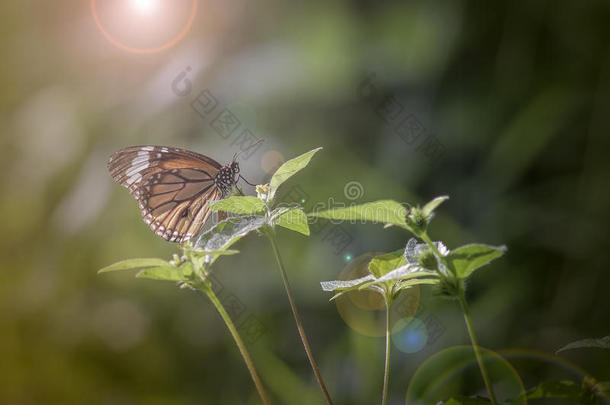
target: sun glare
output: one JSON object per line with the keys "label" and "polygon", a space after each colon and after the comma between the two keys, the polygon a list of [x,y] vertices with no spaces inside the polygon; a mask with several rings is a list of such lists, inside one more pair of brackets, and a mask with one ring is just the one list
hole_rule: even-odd
{"label": "sun glare", "polygon": [[137,12],[144,13],[151,13],[155,11],[158,7],[158,0],[131,0],[132,4],[132,6]]}
{"label": "sun glare", "polygon": [[[160,52],[173,46],[183,39],[190,29],[197,14],[198,0],[175,0],[171,3],[172,7],[166,8],[166,2],[159,0],[114,0],[109,3],[98,0],[90,0],[91,11],[96,25],[104,37],[115,46],[129,52],[144,54]],[[98,10],[98,3],[104,3],[104,7]]]}

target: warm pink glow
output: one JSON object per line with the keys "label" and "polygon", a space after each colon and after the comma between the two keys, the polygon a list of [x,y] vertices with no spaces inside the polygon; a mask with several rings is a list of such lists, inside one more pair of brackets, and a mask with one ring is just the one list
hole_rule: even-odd
{"label": "warm pink glow", "polygon": [[131,0],[132,6],[134,10],[140,13],[147,14],[155,12],[158,8],[159,4],[158,0]]}
{"label": "warm pink glow", "polygon": [[[168,40],[157,46],[137,46],[130,44],[124,39],[120,35],[116,36],[116,31],[106,26],[102,21],[98,8],[98,4],[99,0],[90,0],[92,14],[97,27],[106,39],[115,46],[123,50],[134,53],[147,54],[161,52],[173,46],[183,39],[191,27],[196,16],[198,5],[198,0],[192,0],[189,13],[187,18],[179,32]],[[140,21],[133,21],[133,27],[146,27],[140,32],[131,30],[137,34],[149,36],[147,32],[154,33],[160,30],[154,29],[166,20],[166,16],[161,12],[162,6],[160,0],[129,0],[128,4],[122,3],[127,6],[127,13],[124,18],[118,12],[120,19],[111,20],[111,26],[113,21],[119,21],[124,27],[128,27],[133,17]],[[131,18],[127,16],[132,13]]]}

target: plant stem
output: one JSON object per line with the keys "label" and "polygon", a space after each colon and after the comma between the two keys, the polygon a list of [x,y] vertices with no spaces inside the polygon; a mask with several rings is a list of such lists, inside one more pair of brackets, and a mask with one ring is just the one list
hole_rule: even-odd
{"label": "plant stem", "polygon": [[473,326],[468,306],[465,298],[463,288],[460,292],[458,297],[462,311],[463,312],[466,325],[480,370],[491,401],[493,405],[498,405],[489,376],[484,364]]}
{"label": "plant stem", "polygon": [[204,286],[202,289],[210,299],[221,316],[235,341],[247,367],[261,399],[265,405],[270,405],[269,399],[266,393],[246,347],[229,315],[218,298],[212,290],[210,286]]}
{"label": "plant stem", "polygon": [[283,262],[280,255],[273,229],[269,229],[266,233],[270,241],[281,273],[283,283],[298,331],[307,356],[316,379],[329,405],[333,405],[331,398],[321,376],[318,366],[313,356],[301,321],[296,307]]}
{"label": "plant stem", "polygon": [[441,258],[442,256],[438,250],[436,246],[432,241],[427,234],[428,233],[424,231],[421,235],[419,235],[421,238],[438,257]]}
{"label": "plant stem", "polygon": [[[493,405],[498,405],[489,376],[485,367],[472,323],[472,321],[467,303],[465,297],[463,286],[464,285],[460,283],[459,291],[455,294],[459,300],[467,328],[479,367],[487,390]],[[429,247],[440,260],[442,256],[434,244],[425,231],[420,236]],[[451,264],[448,265],[453,274],[455,275],[455,270]],[[446,276],[439,271],[438,272],[442,279],[446,279]]]}
{"label": "plant stem", "polygon": [[[432,251],[440,262],[442,256],[436,246],[428,236],[426,231],[425,231],[418,235],[428,246]],[[438,265],[436,268],[436,273],[438,274],[441,281],[447,281],[447,275],[442,272]],[[455,270],[451,267],[454,267],[449,262],[448,266],[455,275]]]}
{"label": "plant stem", "polygon": [[386,308],[386,313],[385,354],[384,378],[383,382],[382,401],[382,405],[386,405],[387,401],[387,397],[389,376],[390,354],[390,305],[391,305],[390,301],[386,296],[385,300]]}

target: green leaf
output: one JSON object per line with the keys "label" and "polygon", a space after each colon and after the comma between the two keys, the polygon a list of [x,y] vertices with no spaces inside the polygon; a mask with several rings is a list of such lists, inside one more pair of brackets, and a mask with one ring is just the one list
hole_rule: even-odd
{"label": "green leaf", "polygon": [[281,184],[283,183],[295,174],[307,166],[315,153],[316,153],[323,148],[319,147],[303,154],[288,161],[281,165],[273,175],[270,181],[270,187],[268,197],[268,201],[272,201]]}
{"label": "green leaf", "polygon": [[450,252],[448,256],[443,257],[442,260],[447,263],[450,269],[454,269],[459,278],[466,278],[476,270],[488,264],[493,260],[502,256],[506,251],[506,246],[494,246],[482,244],[470,244],[458,248]]}
{"label": "green leaf", "polygon": [[225,212],[243,215],[259,214],[266,210],[266,205],[261,199],[251,196],[232,196],[210,204],[210,209],[213,211],[223,211]]}
{"label": "green leaf", "polygon": [[585,397],[589,396],[592,393],[581,384],[573,381],[545,381],[526,393],[526,399],[555,398],[566,398],[578,401]]}
{"label": "green leaf", "polygon": [[394,290],[396,292],[410,288],[416,285],[436,285],[440,283],[440,280],[437,278],[414,278],[408,279],[400,282]]}
{"label": "green leaf", "polygon": [[[436,272],[423,269],[420,267],[406,265],[393,270],[387,273],[381,277],[377,279],[378,282],[382,282],[398,280],[408,280],[416,278],[429,277],[433,277],[438,278],[438,274]],[[437,283],[438,279],[433,282]]]}
{"label": "green leaf", "polygon": [[339,280],[320,282],[323,291],[340,291],[344,290],[347,291],[351,290],[355,290],[361,285],[369,281],[374,280],[374,276],[370,274],[357,279],[347,280]]}
{"label": "green leaf", "polygon": [[593,387],[594,391],[598,393],[599,396],[603,396],[609,399],[610,399],[610,381],[606,381],[602,382],[599,382]]}
{"label": "green leaf", "polygon": [[367,274],[366,276],[358,278],[351,280],[343,280],[323,281],[319,284],[322,286],[322,290],[327,291],[353,290],[357,289],[358,286],[376,278],[371,274]]}
{"label": "green leaf", "polygon": [[281,205],[271,211],[271,219],[273,223],[278,217],[291,210],[296,208],[300,208],[301,207],[297,205],[289,206],[285,206]]}
{"label": "green leaf", "polygon": [[240,250],[226,250],[208,251],[193,249],[192,252],[200,256],[205,256],[209,255],[216,256],[227,255],[231,255],[238,254]]}
{"label": "green leaf", "polygon": [[371,274],[372,274],[377,278],[379,278],[387,273],[391,271],[407,264],[406,260],[403,254],[403,250],[398,250],[393,252],[377,256],[372,259],[369,264],[368,268]]}
{"label": "green leaf", "polygon": [[142,270],[135,276],[138,278],[144,278],[157,280],[170,281],[185,281],[189,279],[193,271],[191,263],[187,263],[179,267],[169,266],[155,267]]}
{"label": "green leaf", "polygon": [[237,250],[228,250],[208,251],[204,251],[193,249],[191,252],[194,257],[203,258],[203,264],[207,265],[213,263],[221,256],[238,254],[240,252]]}
{"label": "green leaf", "polygon": [[[260,216],[242,216],[238,217],[232,217],[220,222],[208,231],[199,236],[194,245],[195,250],[208,252],[223,251],[228,249],[232,245],[249,233],[263,227],[267,222],[267,218]],[[211,264],[220,256],[217,255],[212,257]]]}
{"label": "green leaf", "polygon": [[324,291],[331,291],[338,292],[329,300],[332,301],[344,294],[351,291],[355,291],[360,290],[362,286],[368,286],[374,283],[375,279],[373,275],[369,274],[368,275],[361,277],[357,279],[347,280],[337,280],[321,282],[321,286]]}
{"label": "green leaf", "polygon": [[450,399],[442,403],[444,405],[488,405],[492,403],[489,399],[481,397],[465,397],[459,396]]}
{"label": "green leaf", "polygon": [[407,211],[405,207],[396,201],[390,200],[382,200],[359,205],[351,206],[343,208],[331,209],[319,212],[313,212],[307,215],[311,216],[339,220],[356,222],[358,221],[367,222],[381,223],[399,226],[408,230],[411,230],[406,223],[406,217]]}
{"label": "green leaf", "polygon": [[169,266],[169,264],[167,261],[157,258],[137,258],[133,259],[129,259],[121,261],[105,267],[99,270],[97,274],[115,271],[126,270],[130,270],[148,267]]}
{"label": "green leaf", "polygon": [[331,302],[335,300],[344,294],[348,293],[351,290],[342,290],[333,295],[329,300]]}
{"label": "green leaf", "polygon": [[406,265],[393,270],[378,278],[377,278],[370,282],[360,285],[358,289],[364,289],[370,286],[375,285],[383,287],[389,282],[397,286],[404,284],[408,284],[409,286],[417,284],[439,284],[438,274],[435,272],[429,271],[413,266]]}
{"label": "green leaf", "polygon": [[523,403],[525,399],[570,399],[570,401],[564,403],[591,404],[597,403],[595,398],[597,394],[599,397],[606,395],[598,383],[596,384],[586,377],[582,382],[578,382],[566,380],[560,381],[546,381],[531,389],[517,398],[507,402],[511,404]]}
{"label": "green leaf", "polygon": [[447,196],[439,196],[430,201],[430,202],[426,203],[422,209],[423,213],[428,217],[430,216],[437,207],[445,201],[449,199],[449,197]]}
{"label": "green leaf", "polygon": [[348,291],[368,289],[384,294],[394,293],[402,289],[405,289],[420,284],[436,284],[440,281],[436,272],[426,270],[416,265],[407,264],[406,260],[401,249],[393,252],[374,257],[369,264],[369,274],[357,279],[349,280],[338,280],[322,282],[321,284],[323,291],[331,291],[338,292],[330,299],[333,300]]}
{"label": "green leaf", "polygon": [[581,348],[599,348],[610,349],[610,336],[606,336],[598,339],[590,338],[581,340],[570,343],[559,349],[557,353],[567,350]]}
{"label": "green leaf", "polygon": [[307,217],[301,208],[293,208],[286,211],[279,215],[275,220],[275,224],[282,227],[295,231],[308,236],[310,235],[310,230],[309,230]]}
{"label": "green leaf", "polygon": [[598,382],[596,385],[598,388],[606,393],[610,393],[610,381],[601,381],[603,382]]}

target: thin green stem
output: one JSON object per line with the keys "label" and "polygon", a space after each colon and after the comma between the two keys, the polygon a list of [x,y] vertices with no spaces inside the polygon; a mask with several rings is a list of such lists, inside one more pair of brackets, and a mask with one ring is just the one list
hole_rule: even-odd
{"label": "thin green stem", "polygon": [[467,328],[480,370],[491,401],[493,405],[498,405],[488,373],[485,367],[475,333],[470,314],[463,290],[461,290],[458,298],[464,317]]}
{"label": "thin green stem", "polygon": [[432,241],[427,234],[428,233],[424,231],[420,236],[426,243],[434,253],[436,255],[440,258],[442,256],[438,250],[436,246]]}
{"label": "thin green stem", "polygon": [[386,296],[385,300],[386,308],[386,315],[385,348],[385,358],[384,375],[382,397],[382,405],[386,405],[387,401],[388,385],[389,377],[390,355],[390,337],[391,333],[390,328],[390,308],[391,302]]}
{"label": "thin green stem", "polygon": [[[440,261],[442,257],[442,256],[436,246],[428,236],[426,230],[419,235],[419,236],[428,246],[433,252]],[[440,266],[437,266],[436,271],[440,278],[440,279],[444,281],[447,280],[447,275],[442,272],[439,267]],[[450,269],[451,271],[455,273],[453,269]]]}
{"label": "thin green stem", "polygon": [[266,393],[246,347],[229,315],[222,304],[209,285],[202,288],[202,289],[212,302],[224,321],[232,336],[242,356],[261,399],[265,405],[270,405],[269,399]]}
{"label": "thin green stem", "polygon": [[281,273],[283,283],[296,324],[299,334],[307,356],[316,379],[329,405],[334,405],[326,387],[324,383],[317,364],[314,358],[298,313],[282,259],[279,252],[273,229],[268,229],[266,233],[270,241]]}
{"label": "thin green stem", "polygon": [[[487,390],[493,405],[497,405],[498,403],[494,393],[490,378],[484,364],[481,353],[474,330],[468,306],[465,298],[465,294],[463,289],[463,285],[460,283],[456,294],[462,310],[467,328],[479,367]],[[425,231],[420,235],[419,235],[439,259],[442,257],[437,248]],[[442,279],[446,279],[446,276],[439,271],[438,272]],[[450,270],[455,276],[455,270],[450,264]]]}

